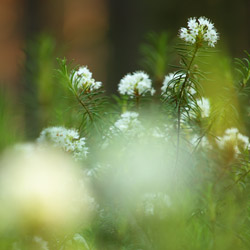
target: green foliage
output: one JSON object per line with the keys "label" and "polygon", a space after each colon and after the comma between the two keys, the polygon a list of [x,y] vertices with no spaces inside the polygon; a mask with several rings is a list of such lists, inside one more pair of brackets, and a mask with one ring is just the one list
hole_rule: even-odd
{"label": "green foliage", "polygon": [[248,52],[246,50],[245,53],[247,57],[247,58],[240,59],[238,58],[235,59],[235,63],[237,67],[236,69],[239,74],[240,77],[239,84],[241,88],[245,88],[250,78],[250,56]]}
{"label": "green foliage", "polygon": [[62,80],[66,85],[71,94],[75,99],[78,104],[79,108],[79,113],[81,117],[81,122],[79,128],[86,136],[94,126],[97,132],[99,132],[101,128],[100,125],[102,124],[98,121],[102,120],[102,123],[104,123],[103,116],[100,116],[107,114],[104,110],[104,106],[106,102],[106,98],[103,95],[104,91],[100,90],[90,91],[89,87],[84,87],[79,90],[77,87],[79,83],[79,79],[74,79],[78,67],[71,69],[67,66],[65,57],[63,60],[58,59],[60,69],[56,71],[59,73],[60,80]]}
{"label": "green foliage", "polygon": [[168,44],[169,42],[169,36],[167,32],[157,33],[152,32],[146,35],[146,43],[142,44],[140,48],[141,53],[143,57],[141,61],[141,64],[143,68],[153,76],[155,80],[162,81],[166,73],[169,61],[169,57],[170,49]]}
{"label": "green foliage", "polygon": [[11,100],[11,96],[1,85],[0,87],[0,152],[2,152],[5,148],[10,146],[19,141],[23,136],[21,131],[22,121],[23,123],[22,118],[18,112],[19,111],[20,113],[20,107],[16,107],[17,104],[15,104],[10,101]]}
{"label": "green foliage", "polygon": [[36,138],[41,129],[49,123],[52,123],[55,118],[56,109],[61,106],[60,100],[62,92],[62,88],[55,83],[54,73],[55,63],[55,42],[49,35],[42,34],[29,41],[25,51],[27,59],[26,62],[23,83],[24,91],[22,100],[25,107],[25,123],[27,137],[32,139]]}

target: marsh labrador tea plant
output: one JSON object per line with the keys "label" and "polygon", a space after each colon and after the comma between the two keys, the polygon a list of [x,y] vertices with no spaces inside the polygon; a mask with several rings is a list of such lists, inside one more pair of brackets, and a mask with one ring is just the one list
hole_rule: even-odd
{"label": "marsh labrador tea plant", "polygon": [[[0,195],[1,204],[0,249],[75,250],[79,249],[94,250],[221,250],[250,249],[250,164],[249,117],[250,105],[249,101],[250,57],[248,53],[246,58],[235,60],[230,70],[224,68],[222,51],[214,50],[220,38],[213,23],[205,17],[188,19],[187,27],[179,30],[175,59],[168,70],[165,57],[162,53],[168,51],[165,47],[169,46],[165,35],[156,36],[148,51],[144,46],[144,57],[150,58],[146,67],[153,66],[148,74],[144,68],[127,74],[117,84],[118,95],[111,96],[105,95],[103,83],[96,80],[87,66],[73,66],[64,59],[60,60],[57,75],[61,85],[65,86],[65,100],[69,105],[70,113],[61,124],[55,124],[52,120],[40,133],[34,142],[15,145],[4,153],[1,160]],[[221,70],[222,78],[213,67],[217,62]],[[156,65],[165,66],[158,70],[154,70]],[[158,72],[165,72],[161,77]]]}

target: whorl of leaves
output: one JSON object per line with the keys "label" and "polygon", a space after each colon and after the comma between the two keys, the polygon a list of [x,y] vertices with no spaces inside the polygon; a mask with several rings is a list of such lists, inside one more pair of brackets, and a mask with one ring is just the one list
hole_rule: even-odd
{"label": "whorl of leaves", "polygon": [[74,67],[72,70],[71,67],[67,65],[65,57],[64,59],[58,59],[59,67],[58,71],[59,75],[66,85],[68,89],[77,102],[79,107],[80,107],[79,112],[82,116],[82,121],[79,129],[85,130],[85,134],[90,132],[88,130],[95,128],[99,132],[101,128],[100,127],[103,123],[103,114],[105,114],[104,109],[106,102],[106,97],[102,94],[104,94],[104,90],[97,90],[89,91],[89,87],[81,88],[82,89],[77,88],[79,79],[76,78],[74,79],[78,67]]}
{"label": "whorl of leaves", "polygon": [[201,99],[201,94],[203,90],[199,80],[205,79],[204,75],[194,63],[200,55],[197,50],[200,48],[184,44],[180,44],[176,49],[180,58],[180,65],[176,66],[170,65],[174,68],[177,69],[172,80],[169,81],[166,91],[166,93],[163,93],[162,98],[163,102],[170,104],[175,107],[175,109],[179,110],[185,113],[188,117],[188,112],[191,110],[197,113],[199,109],[197,103],[197,99]]}
{"label": "whorl of leaves", "polygon": [[239,85],[240,89],[245,89],[245,91],[249,91],[250,89],[250,87],[246,85],[249,82],[250,78],[250,54],[246,51],[244,51],[247,57],[242,59],[236,58],[235,57],[235,61],[236,69],[235,69],[239,76]]}

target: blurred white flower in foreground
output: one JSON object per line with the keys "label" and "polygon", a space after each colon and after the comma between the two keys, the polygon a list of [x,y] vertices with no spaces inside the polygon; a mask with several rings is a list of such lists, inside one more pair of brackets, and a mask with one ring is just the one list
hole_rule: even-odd
{"label": "blurred white flower in foreground", "polygon": [[144,128],[141,123],[138,119],[139,115],[137,112],[132,112],[128,111],[124,113],[123,113],[117,121],[111,126],[107,132],[106,136],[103,137],[104,141],[103,148],[105,148],[108,146],[112,139],[115,139],[126,138],[129,140],[132,138],[137,138],[143,135],[144,133]]}
{"label": "blurred white flower in foreground", "polygon": [[[195,134],[190,138],[190,142],[192,146],[192,147],[197,148],[195,147],[200,148],[202,148],[204,150],[210,150],[212,149],[212,145],[209,142],[208,138],[205,136],[199,136],[196,134]],[[193,151],[193,148],[192,149]]]}
{"label": "blurred white flower in foreground", "polygon": [[226,130],[223,136],[218,138],[217,142],[220,148],[223,149],[224,149],[225,147],[232,146],[235,152],[236,153],[240,153],[240,149],[246,150],[244,149],[250,149],[249,138],[246,136],[241,134],[237,128],[230,128]]}
{"label": "blurred white flower in foreground", "polygon": [[197,105],[199,106],[201,113],[201,117],[204,118],[209,117],[210,113],[210,104],[209,99],[205,98],[204,98],[197,100]]}
{"label": "blurred white flower in foreground", "polygon": [[121,118],[118,119],[113,126],[110,127],[110,130],[112,134],[116,134],[120,132],[129,134],[133,135],[133,134],[137,133],[143,129],[141,123],[138,119],[139,114],[136,112],[130,112],[128,111],[122,114],[121,113]]}
{"label": "blurred white flower in foreground", "polygon": [[119,119],[113,124],[115,125],[110,126],[104,137],[103,135],[104,142],[101,148],[106,148],[112,141],[116,143],[120,140],[120,142],[124,140],[129,143],[122,144],[127,146],[136,140],[143,140],[143,138],[146,140],[150,138],[153,139],[157,139],[161,141],[161,143],[166,143],[164,142],[172,143],[169,141],[172,136],[173,130],[173,125],[169,125],[166,121],[159,127],[159,122],[156,117],[151,120],[148,118],[144,117],[144,120],[141,121],[139,118],[139,113],[131,111],[127,111],[121,114]]}
{"label": "blurred white flower in foreground", "polygon": [[150,135],[151,135],[156,138],[161,138],[165,140],[166,141],[168,141],[169,140],[171,136],[171,132],[173,131],[173,126],[168,124],[164,124],[162,127],[156,126],[150,129]]}
{"label": "blurred white flower in foreground", "polygon": [[50,143],[53,147],[59,148],[67,152],[72,152],[73,156],[76,160],[81,160],[85,158],[86,158],[88,151],[88,147],[86,147],[85,138],[80,138],[80,136],[77,130],[73,129],[67,129],[63,127],[50,127],[43,130],[42,131],[37,141],[40,144],[46,144]]}
{"label": "blurred white flower in foreground", "polygon": [[205,17],[201,17],[197,20],[196,18],[189,18],[188,21],[188,28],[181,28],[179,33],[179,37],[184,40],[188,43],[195,44],[195,43],[202,44],[203,41],[206,41],[210,47],[214,47],[217,42],[219,38],[219,36],[216,29],[215,29],[214,25],[210,20]]}
{"label": "blurred white flower in foreground", "polygon": [[128,74],[122,78],[119,84],[118,85],[118,92],[123,95],[127,95],[126,94],[131,97],[140,96],[142,96],[149,92],[152,95],[156,92],[152,86],[152,82],[148,75],[145,73],[141,71],[139,71],[132,74]]}
{"label": "blurred white flower in foreground", "polygon": [[191,108],[186,108],[186,112],[181,114],[181,119],[183,123],[187,123],[190,119],[196,119],[201,120],[209,117],[211,112],[210,102],[209,99],[203,97],[200,99],[196,99],[194,103],[193,99],[189,104]]}
{"label": "blurred white flower in foreground", "polygon": [[72,83],[74,88],[82,90],[89,92],[89,91],[91,92],[95,90],[98,90],[102,85],[102,83],[98,81],[94,81],[96,80],[92,78],[92,74],[87,67],[88,66],[82,66],[76,71],[72,73]]}
{"label": "blurred white flower in foreground", "polygon": [[81,223],[81,225],[88,222],[90,215],[92,201],[89,194],[83,174],[79,167],[68,157],[50,148],[44,149],[34,146],[32,151],[30,144],[29,151],[25,145],[23,151],[19,145],[18,149],[7,151],[2,158],[1,162],[0,177],[0,198],[1,202],[0,213],[0,232],[11,229],[21,232],[28,230],[29,233],[39,234],[39,230],[45,230],[48,232],[58,232],[70,230]]}

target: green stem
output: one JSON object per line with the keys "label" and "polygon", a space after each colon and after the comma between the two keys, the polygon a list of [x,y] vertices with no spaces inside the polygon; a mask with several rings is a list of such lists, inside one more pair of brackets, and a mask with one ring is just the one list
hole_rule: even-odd
{"label": "green stem", "polygon": [[82,106],[83,107],[90,118],[90,119],[93,123],[93,119],[92,115],[87,107],[81,100],[76,92],[74,91],[75,96],[78,101]]}
{"label": "green stem", "polygon": [[181,103],[183,92],[188,81],[190,74],[190,70],[193,63],[196,55],[199,48],[200,47],[196,44],[193,55],[187,68],[187,71],[186,76],[182,85],[179,95],[177,107],[177,148],[176,161],[175,166],[177,166],[178,161],[179,157],[179,153],[180,135],[180,129],[181,121],[180,123],[181,117]]}
{"label": "green stem", "polygon": [[140,97],[138,93],[136,96],[136,108],[138,112],[139,110]]}

